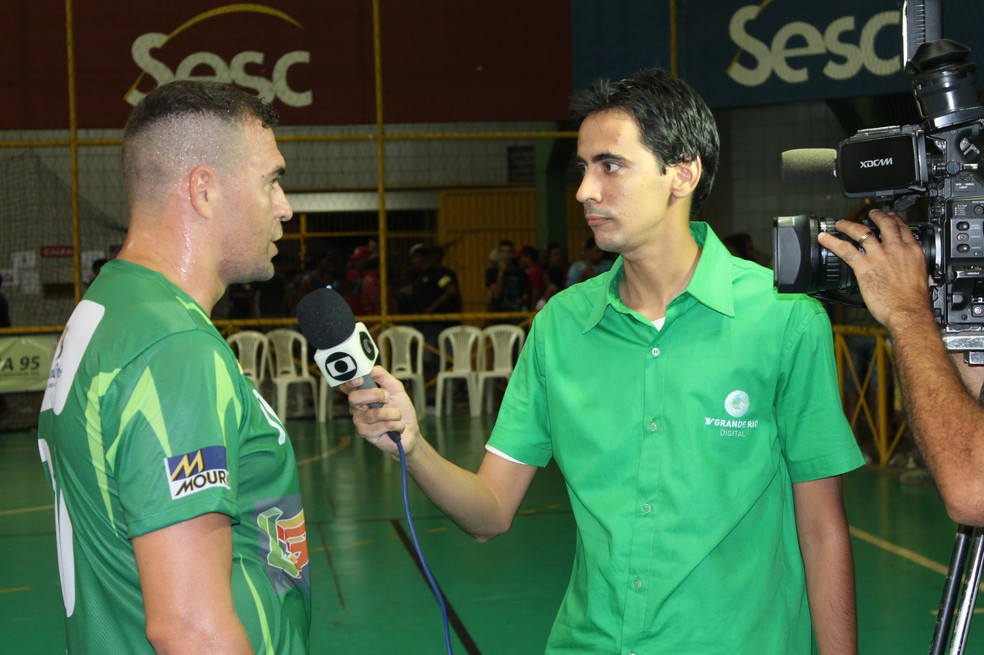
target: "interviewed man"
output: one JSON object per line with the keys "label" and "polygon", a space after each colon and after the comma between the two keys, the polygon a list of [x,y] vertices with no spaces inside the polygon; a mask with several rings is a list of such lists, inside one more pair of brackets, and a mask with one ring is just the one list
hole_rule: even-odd
{"label": "interviewed man", "polygon": [[66,638],[69,653],[234,653],[305,654],[308,650],[311,603],[306,531],[294,451],[282,423],[243,373],[231,350],[208,316],[230,284],[270,279],[274,272],[272,260],[292,210],[280,183],[286,164],[272,133],[278,117],[270,106],[233,86],[180,80],[160,87],[146,96],[128,119],[122,142],[122,166],[129,211],[128,231],[119,256],[105,265],[69,319],[54,360],[39,419],[39,446],[55,495],[59,568],[66,615]]}

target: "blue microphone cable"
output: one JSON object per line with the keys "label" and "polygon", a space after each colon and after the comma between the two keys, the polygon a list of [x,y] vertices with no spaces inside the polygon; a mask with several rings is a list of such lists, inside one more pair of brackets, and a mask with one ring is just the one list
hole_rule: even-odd
{"label": "blue microphone cable", "polygon": [[401,441],[397,440],[396,443],[399,451],[402,477],[402,488],[405,513],[413,545],[427,580],[432,589],[441,610],[446,649],[448,655],[452,655],[448,615],[445,602],[439,587],[432,575],[427,564],[419,544],[411,515],[408,494],[408,479],[405,453]]}

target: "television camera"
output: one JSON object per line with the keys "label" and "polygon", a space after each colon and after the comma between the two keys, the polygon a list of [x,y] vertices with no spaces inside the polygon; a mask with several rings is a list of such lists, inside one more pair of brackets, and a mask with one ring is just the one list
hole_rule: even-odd
{"label": "television camera", "polygon": [[[942,38],[920,43],[904,68],[913,76],[913,90],[922,122],[914,125],[894,126],[862,130],[841,142],[837,149],[812,153],[814,167],[826,157],[847,198],[865,198],[901,214],[918,203],[921,222],[910,222],[910,229],[925,253],[927,268],[935,283],[930,292],[934,312],[949,350],[984,351],[984,174],[980,168],[984,143],[984,109],[979,98],[977,68],[970,60],[970,49],[958,43]],[[823,231],[847,240],[834,227],[836,219],[807,215],[775,217],[773,231],[775,288],[780,292],[806,293],[836,302],[856,302],[857,285],[852,270],[832,253],[818,246],[817,235]]]}

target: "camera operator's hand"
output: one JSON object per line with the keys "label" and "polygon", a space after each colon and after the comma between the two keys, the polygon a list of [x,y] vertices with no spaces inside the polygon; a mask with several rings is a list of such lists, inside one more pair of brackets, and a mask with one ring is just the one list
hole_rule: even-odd
{"label": "camera operator's hand", "polygon": [[855,244],[825,233],[818,234],[818,243],[836,255],[852,268],[865,303],[874,318],[891,330],[905,329],[906,323],[915,320],[933,320],[929,302],[928,274],[922,249],[905,221],[897,215],[874,209],[868,215],[880,230],[880,241],[867,225],[843,220],[837,222],[836,229],[853,240]]}
{"label": "camera operator's hand", "polygon": [[969,367],[961,361],[952,361],[940,334],[929,301],[929,286],[924,253],[907,224],[896,215],[874,210],[868,214],[881,233],[880,241],[862,224],[840,221],[836,225],[837,230],[856,242],[848,242],[826,233],[818,235],[818,243],[839,257],[854,270],[862,295],[871,314],[889,330],[893,345],[894,363],[902,388],[912,433],[934,477],[951,518],[962,524],[984,526],[984,432],[984,412],[977,402],[984,367]]}

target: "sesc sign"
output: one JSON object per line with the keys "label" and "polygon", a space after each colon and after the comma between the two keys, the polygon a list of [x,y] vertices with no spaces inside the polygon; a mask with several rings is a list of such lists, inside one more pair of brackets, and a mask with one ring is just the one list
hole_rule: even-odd
{"label": "sesc sign", "polygon": [[[133,60],[144,74],[150,75],[158,86],[177,80],[193,80],[229,83],[257,92],[260,98],[269,103],[278,100],[291,107],[307,107],[313,103],[313,93],[309,90],[301,91],[291,88],[288,77],[290,70],[294,65],[310,63],[310,52],[300,50],[288,52],[274,62],[270,76],[266,77],[258,73],[265,63],[265,56],[262,52],[247,50],[234,55],[228,62],[216,53],[207,51],[197,52],[187,55],[173,71],[166,63],[154,58],[153,51],[162,47],[168,42],[168,35],[153,32],[139,36],[134,42],[132,48]],[[138,90],[136,82],[126,94],[126,101],[135,107],[146,94]],[[251,73],[248,67],[254,68],[257,72]]]}
{"label": "sesc sign", "polygon": [[792,21],[778,27],[768,42],[750,35],[748,27],[759,16],[760,6],[749,5],[738,9],[729,22],[729,35],[734,44],[750,57],[753,63],[749,67],[739,62],[742,57],[737,57],[727,70],[728,76],[735,82],[746,87],[757,87],[768,81],[773,74],[780,80],[788,84],[800,84],[810,81],[810,74],[805,62],[814,62],[822,58],[821,74],[831,80],[847,80],[855,77],[863,70],[878,76],[894,75],[902,69],[901,52],[885,57],[879,56],[876,50],[876,40],[883,29],[901,33],[901,11],[885,11],[875,14],[860,26],[854,16],[840,16],[822,28],[803,21]]}

